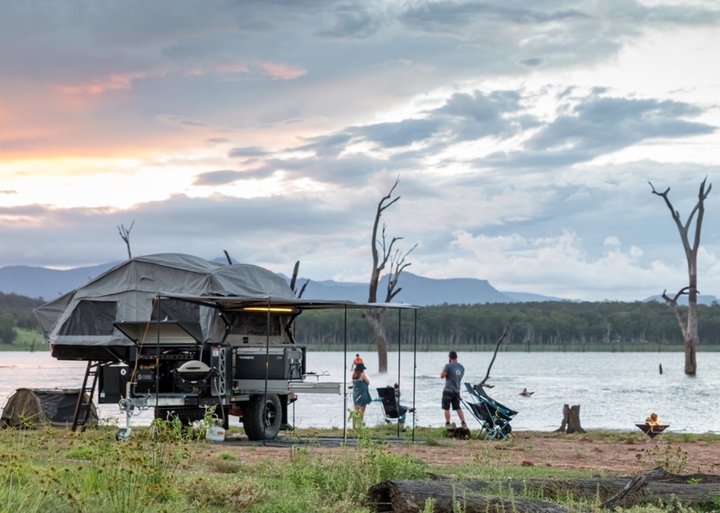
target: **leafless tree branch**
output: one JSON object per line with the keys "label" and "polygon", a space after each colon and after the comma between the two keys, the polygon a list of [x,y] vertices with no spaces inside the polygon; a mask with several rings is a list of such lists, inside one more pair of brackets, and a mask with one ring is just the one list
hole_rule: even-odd
{"label": "leafless tree branch", "polygon": [[132,258],[130,243],[130,233],[134,225],[134,219],[128,228],[121,224],[117,226],[118,231],[120,236],[126,245],[128,255],[128,259]]}
{"label": "leafless tree branch", "polygon": [[397,288],[400,276],[405,269],[411,265],[411,263],[406,261],[407,258],[417,246],[417,243],[402,255],[397,249],[391,259],[390,272],[388,278],[386,296],[385,302],[391,302],[394,297],[403,289],[401,288]]}
{"label": "leafless tree branch", "polygon": [[501,344],[506,338],[509,332],[510,327],[514,321],[511,319],[505,326],[498,340],[497,339],[495,350],[492,358],[488,366],[485,377],[478,385],[481,387],[485,387],[492,388],[492,386],[486,384],[486,383],[490,376],[490,372],[496,358],[497,353]]}

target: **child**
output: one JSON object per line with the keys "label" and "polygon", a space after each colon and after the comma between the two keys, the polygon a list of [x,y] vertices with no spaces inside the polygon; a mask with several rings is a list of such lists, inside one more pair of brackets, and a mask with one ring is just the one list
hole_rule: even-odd
{"label": "child", "polygon": [[359,353],[358,352],[355,356],[355,358],[352,363],[351,370],[352,371],[354,371],[358,365],[359,364],[364,364],[363,359],[361,358]]}
{"label": "child", "polygon": [[655,427],[661,424],[660,423],[657,413],[651,413],[649,417],[646,418],[646,424],[650,426],[651,427]]}

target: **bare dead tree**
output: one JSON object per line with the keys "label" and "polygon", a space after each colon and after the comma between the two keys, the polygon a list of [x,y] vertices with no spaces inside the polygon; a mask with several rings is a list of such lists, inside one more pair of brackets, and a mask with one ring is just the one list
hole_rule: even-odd
{"label": "bare dead tree", "polygon": [[[678,230],[686,257],[688,273],[688,286],[684,287],[671,298],[664,290],[662,297],[672,309],[678,322],[683,337],[685,360],[684,374],[691,376],[697,375],[697,351],[699,343],[697,315],[697,254],[699,249],[704,212],[704,202],[712,188],[712,183],[706,186],[707,176],[700,184],[697,201],[684,224],[681,220],[679,212],[674,208],[669,198],[669,187],[662,192],[657,191],[651,182],[652,194],[662,197],[669,210]],[[678,304],[678,299],[683,295],[688,295],[688,306],[685,313]],[[694,223],[693,239],[691,244],[690,237]]]}
{"label": "bare dead tree", "polygon": [[310,281],[309,278],[303,285],[298,292],[296,287],[297,283],[297,279],[299,271],[300,261],[296,261],[294,266],[292,275],[290,283],[290,287],[294,294],[297,299],[302,298],[305,290]]}
{"label": "bare dead tree", "polygon": [[515,319],[511,319],[505,326],[500,336],[496,342],[496,345],[493,356],[488,366],[484,379],[476,385],[481,389],[484,387],[493,388],[494,385],[487,384],[487,382],[490,377],[490,372],[496,358],[499,349],[501,344],[507,338],[510,329]]}
{"label": "bare dead tree", "polygon": [[228,251],[224,249],[223,251],[227,261],[228,265],[233,265],[233,262],[231,257]]}
{"label": "bare dead tree", "polygon": [[128,259],[132,258],[130,243],[130,233],[134,225],[134,219],[128,228],[121,224],[117,226],[118,231],[120,236],[126,245],[128,255]]}
{"label": "bare dead tree", "polygon": [[[388,303],[402,290],[398,285],[400,276],[405,269],[412,264],[406,259],[412,251],[416,248],[417,244],[404,253],[394,246],[404,238],[395,236],[388,241],[385,224],[383,223],[380,236],[378,238],[378,231],[383,213],[391,206],[399,200],[401,196],[393,196],[400,179],[397,178],[387,194],[381,198],[377,207],[373,225],[371,242],[372,268],[369,286],[368,303],[378,303],[378,289],[381,276],[386,267],[390,266],[386,292],[383,302]],[[365,317],[371,327],[378,352],[378,372],[387,373],[387,339],[384,325],[384,321],[387,310],[383,308],[373,308],[365,311]]]}

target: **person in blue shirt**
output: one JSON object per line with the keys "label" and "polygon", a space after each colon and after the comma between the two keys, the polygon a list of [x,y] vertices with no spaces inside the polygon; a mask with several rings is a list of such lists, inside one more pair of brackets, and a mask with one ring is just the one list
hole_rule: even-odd
{"label": "person in blue shirt", "polygon": [[[363,363],[359,363],[354,366],[352,375],[353,401],[357,414],[357,421],[362,424],[366,407],[372,402],[372,399],[369,390],[370,381],[365,372],[366,368]],[[355,418],[353,423],[355,424]]]}
{"label": "person in blue shirt", "polygon": [[446,427],[450,427],[450,421],[451,417],[450,410],[450,406],[454,410],[461,422],[462,428],[467,429],[463,410],[460,405],[460,390],[465,368],[457,361],[458,357],[456,351],[449,351],[449,361],[444,367],[440,375],[441,378],[445,380],[441,403],[444,414]]}

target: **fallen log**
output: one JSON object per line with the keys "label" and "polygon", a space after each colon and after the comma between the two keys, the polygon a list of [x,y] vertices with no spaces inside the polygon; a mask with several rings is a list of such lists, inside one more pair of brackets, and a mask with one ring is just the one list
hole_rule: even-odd
{"label": "fallen log", "polygon": [[[520,497],[500,497],[480,493],[489,490],[492,485],[486,482],[474,481],[463,482],[404,480],[392,480],[373,485],[368,491],[368,501],[377,513],[419,513],[425,511],[432,511],[436,513],[449,513],[457,511],[468,513],[506,513],[510,511],[521,513],[568,513],[568,508],[551,502]],[[433,506],[431,510],[425,509],[430,502]]]}
{"label": "fallen log", "polygon": [[705,506],[720,503],[720,476],[703,474],[679,475],[667,473],[662,468],[657,468],[635,477],[623,477],[576,479],[532,479],[511,485],[505,481],[505,486],[514,493],[527,493],[540,494],[548,498],[563,498],[571,495],[577,499],[596,500],[603,501],[602,507],[609,509],[619,506],[627,508],[639,504],[666,504],[678,502],[686,506]]}
{"label": "fallen log", "polygon": [[640,504],[663,504],[678,503],[688,506],[706,506],[720,503],[720,476],[700,474],[688,475],[673,475],[658,468],[633,478],[627,477],[572,479],[547,479],[509,480],[496,482],[475,480],[461,481],[439,480],[395,480],[382,482],[371,487],[368,493],[368,500],[376,512],[413,513],[422,511],[427,501],[433,501],[433,513],[441,513],[457,511],[459,507],[467,513],[515,511],[519,513],[558,513],[568,511],[564,506],[555,503],[524,497],[528,494],[542,496],[548,499],[567,500],[569,496],[577,500],[602,501],[601,507],[612,509],[619,506],[626,508]]}

